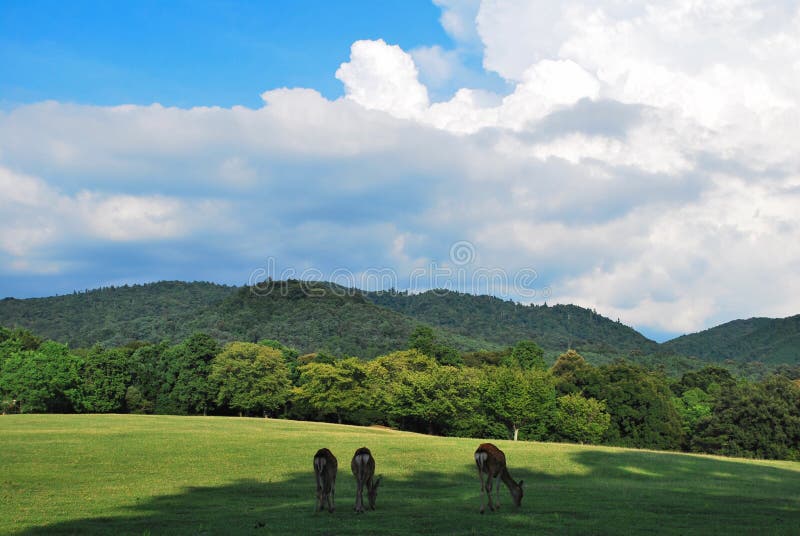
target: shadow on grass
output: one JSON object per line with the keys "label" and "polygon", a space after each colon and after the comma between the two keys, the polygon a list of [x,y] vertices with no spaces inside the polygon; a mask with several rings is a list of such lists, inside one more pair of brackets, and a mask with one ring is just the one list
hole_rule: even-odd
{"label": "shadow on grass", "polygon": [[474,464],[465,463],[452,472],[418,472],[405,479],[385,477],[378,498],[377,510],[356,516],[353,511],[355,488],[351,474],[341,468],[337,480],[336,513],[314,512],[314,482],[312,473],[296,473],[283,482],[239,481],[224,486],[187,488],[179,494],[150,498],[119,508],[112,516],[81,519],[29,529],[18,534],[476,534],[557,534],[793,534],[800,524],[800,472],[734,461],[650,452],[578,450],[569,456],[569,466],[551,469],[568,473],[558,476],[537,465],[537,459],[510,458],[512,476],[525,480],[525,497],[521,509],[513,509],[507,489],[501,488],[501,512],[479,515],[479,485]]}
{"label": "shadow on grass", "polygon": [[634,451],[618,451],[612,452],[586,449],[571,454],[572,473],[560,476],[530,469],[535,466],[535,460],[517,460],[528,467],[511,472],[515,478],[525,480],[525,506],[536,513],[542,526],[554,532],[604,534],[797,534],[800,526],[800,472],[740,461],[660,452]]}

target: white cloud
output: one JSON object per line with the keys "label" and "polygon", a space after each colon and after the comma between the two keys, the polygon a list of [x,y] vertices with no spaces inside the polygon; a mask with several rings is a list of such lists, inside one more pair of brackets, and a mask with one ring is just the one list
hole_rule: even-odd
{"label": "white cloud", "polygon": [[[219,225],[225,211],[225,203],[210,201],[188,201],[160,196],[110,195],[87,191],[82,191],[73,196],[64,194],[41,179],[0,167],[0,215],[0,249],[9,257],[0,266],[2,270],[49,273],[58,272],[66,262],[46,259],[48,247],[59,247],[79,241],[94,240],[114,242],[154,241],[179,238],[200,230]],[[45,261],[36,260],[44,255]]]}
{"label": "white cloud", "polygon": [[[562,3],[494,0],[462,3],[440,0],[443,26],[456,43],[453,50],[422,44],[409,52],[380,40],[355,42],[335,76],[344,83],[345,97],[330,102],[313,89],[269,88],[260,109],[204,107],[184,109],[149,106],[84,106],[52,102],[20,106],[0,116],[1,249],[9,256],[3,270],[65,271],[74,258],[48,249],[62,241],[123,244],[174,241],[192,247],[209,233],[237,267],[274,255],[285,265],[349,268],[357,273],[388,265],[405,273],[427,262],[446,262],[451,242],[471,240],[485,268],[534,269],[554,293],[549,301],[573,301],[637,326],[687,332],[740,316],[797,314],[800,285],[800,222],[795,214],[800,203],[800,59],[800,11],[795,3],[736,2],[634,4],[624,1]],[[429,87],[469,79],[462,61],[467,50],[483,49],[483,66],[508,82],[508,92],[496,93],[465,84],[444,102],[431,102]]]}
{"label": "white cloud", "polygon": [[480,0],[433,0],[435,4],[442,9],[442,14],[440,18],[440,22],[447,33],[455,40],[460,43],[470,45],[478,45],[480,41],[475,23],[480,5]]}
{"label": "white cloud", "polygon": [[418,71],[411,57],[398,46],[390,45],[379,39],[375,41],[363,40],[352,43],[350,62],[342,64],[336,73],[336,77],[344,83],[346,96],[366,108],[390,112],[397,117],[406,118],[419,117],[428,105],[427,89],[418,80]]}

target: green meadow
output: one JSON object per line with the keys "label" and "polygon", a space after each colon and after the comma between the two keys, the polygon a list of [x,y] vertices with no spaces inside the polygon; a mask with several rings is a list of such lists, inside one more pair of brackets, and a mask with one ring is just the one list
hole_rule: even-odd
{"label": "green meadow", "polygon": [[[385,429],[263,419],[114,415],[9,415],[0,417],[0,534],[21,534],[497,534],[796,534],[800,529],[800,463],[748,460],[560,444],[496,441],[505,452],[512,477],[524,480],[525,496],[519,509],[512,508],[507,488],[501,488],[501,511],[480,515],[480,486],[472,455],[480,440],[424,436]],[[348,466],[353,451],[367,445],[377,460],[377,473],[384,476],[375,511],[354,514],[355,483]],[[314,511],[313,453],[325,445],[339,458],[335,514]]]}

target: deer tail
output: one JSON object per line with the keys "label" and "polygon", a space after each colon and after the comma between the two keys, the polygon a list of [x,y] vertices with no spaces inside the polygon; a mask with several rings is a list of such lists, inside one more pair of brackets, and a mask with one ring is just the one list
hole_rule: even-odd
{"label": "deer tail", "polygon": [[319,457],[314,459],[314,464],[316,476],[317,485],[318,489],[323,489],[323,483],[322,476],[326,465],[326,461],[323,457]]}

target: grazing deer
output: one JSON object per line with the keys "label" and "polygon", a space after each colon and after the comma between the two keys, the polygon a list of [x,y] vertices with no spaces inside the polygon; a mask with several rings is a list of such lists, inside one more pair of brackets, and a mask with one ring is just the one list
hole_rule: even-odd
{"label": "grazing deer", "polygon": [[356,450],[351,462],[351,469],[356,479],[357,485],[355,511],[362,514],[365,510],[363,503],[363,491],[365,485],[367,489],[369,508],[374,510],[377,493],[382,477],[379,477],[373,482],[375,470],[375,460],[368,448],[363,447]]}
{"label": "grazing deer", "polygon": [[[482,498],[480,511],[483,515],[485,507],[483,499],[484,491],[488,500],[489,508],[493,511],[499,508],[499,482],[501,478],[509,490],[515,506],[520,506],[523,495],[523,481],[516,483],[508,472],[504,453],[494,445],[489,443],[483,443],[477,449],[474,455],[481,483],[481,490]],[[491,495],[493,478],[496,491],[495,503],[493,505]],[[486,474],[486,480],[484,483],[484,474]]]}
{"label": "grazing deer", "polygon": [[338,465],[337,459],[330,450],[326,448],[322,448],[315,454],[313,462],[316,479],[316,485],[317,501],[316,510],[317,512],[323,509],[326,502],[329,513],[333,513],[335,509],[335,482],[337,473]]}

